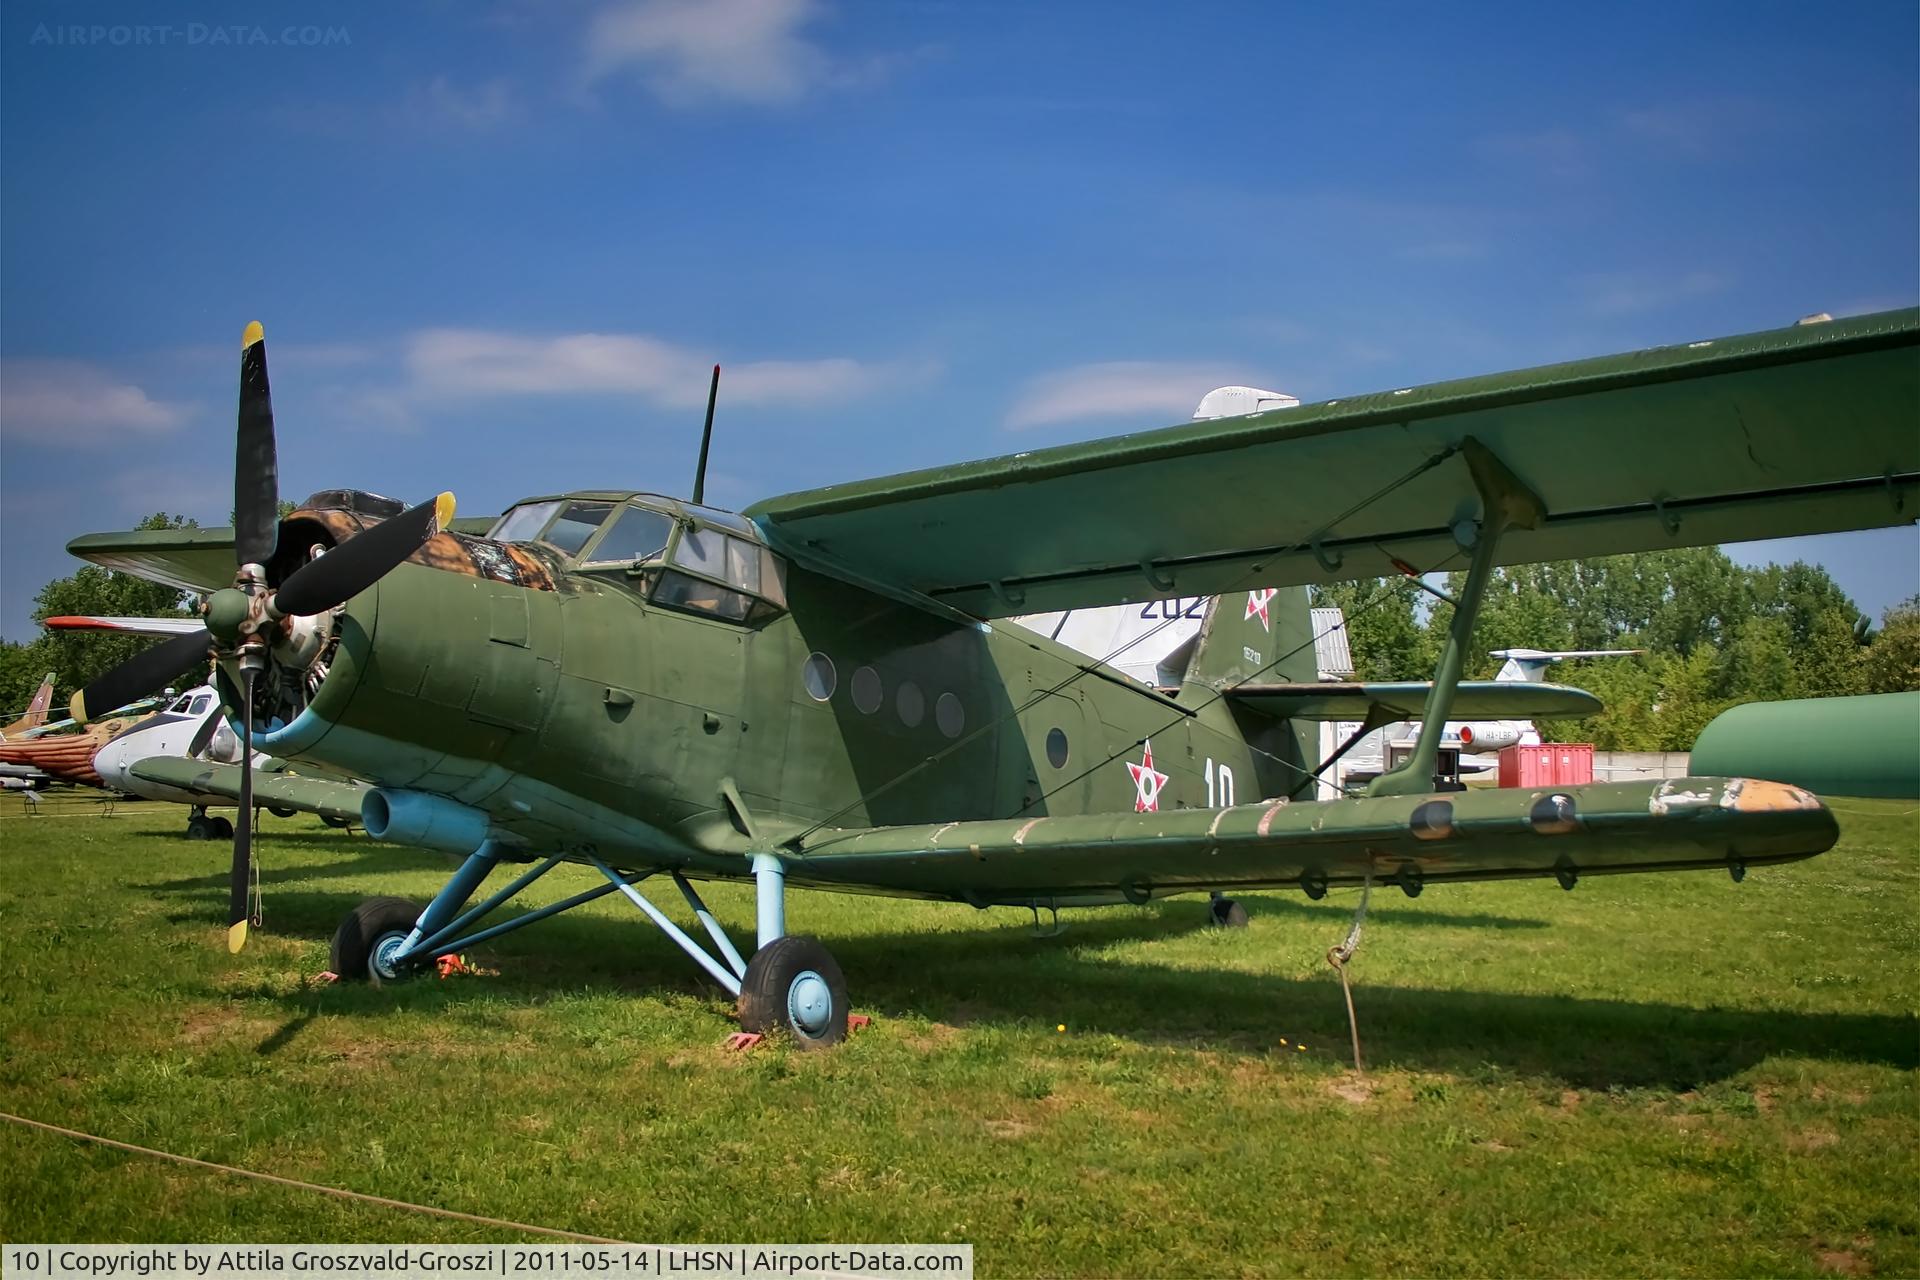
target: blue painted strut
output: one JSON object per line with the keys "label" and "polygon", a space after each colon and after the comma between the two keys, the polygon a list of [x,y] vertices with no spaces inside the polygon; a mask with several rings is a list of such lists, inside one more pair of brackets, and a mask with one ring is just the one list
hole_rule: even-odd
{"label": "blue painted strut", "polygon": [[[400,953],[400,958],[418,953],[443,954],[450,949],[439,945],[460,930],[465,928],[508,900],[560,863],[562,859],[556,856],[548,858],[514,880],[504,888],[450,922],[433,926],[433,932],[423,939],[419,936],[427,922],[427,914],[423,914],[421,923]],[[430,905],[428,915],[434,910]]]}
{"label": "blue painted strut", "polygon": [[737,997],[741,990],[741,980],[716,961],[692,938],[677,926],[646,898],[603,862],[596,858],[591,862],[611,883],[639,907],[658,927],[727,991]]}
{"label": "blue painted strut", "polygon": [[[502,923],[450,942],[440,941],[450,930],[444,930],[433,939],[428,940],[431,946],[417,946],[406,952],[396,953],[394,960],[416,959],[424,954],[444,954],[456,952],[613,893],[628,882],[623,880],[618,883],[603,885],[515,917]],[[651,873],[643,873],[632,878],[640,879]]]}
{"label": "blue painted strut", "polygon": [[753,855],[752,866],[756,878],[757,924],[757,946],[763,948],[785,935],[784,908],[784,866],[776,856],[762,853]]}
{"label": "blue painted strut", "polygon": [[423,937],[440,931],[449,919],[460,910],[494,868],[499,857],[492,840],[483,840],[480,844],[429,903],[396,953],[396,958],[407,955]]}
{"label": "blue painted strut", "polygon": [[673,880],[737,977],[745,978],[746,964],[723,928],[712,915],[698,894],[679,872],[672,872]]}

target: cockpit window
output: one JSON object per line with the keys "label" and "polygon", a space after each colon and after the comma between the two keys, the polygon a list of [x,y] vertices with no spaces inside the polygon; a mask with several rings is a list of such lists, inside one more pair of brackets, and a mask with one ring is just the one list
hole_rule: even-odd
{"label": "cockpit window", "polygon": [[656,603],[690,611],[706,613],[737,622],[746,621],[755,602],[743,594],[678,572],[666,571],[661,576],[654,598]]}
{"label": "cockpit window", "polygon": [[212,694],[203,693],[192,698],[190,714],[198,716],[206,713],[211,707],[213,700]]}
{"label": "cockpit window", "polygon": [[489,539],[501,542],[523,542],[533,540],[561,504],[556,500],[521,504],[508,511],[489,531]]}
{"label": "cockpit window", "polygon": [[170,713],[179,713],[184,714],[189,712],[193,696],[189,694],[183,694],[171,705],[166,709]]}
{"label": "cockpit window", "polygon": [[613,503],[605,501],[569,501],[538,540],[569,556],[578,553],[592,534],[599,528],[613,508]]}
{"label": "cockpit window", "polygon": [[654,558],[664,553],[673,525],[672,517],[658,511],[629,506],[614,519],[586,562],[590,564],[630,564]]}

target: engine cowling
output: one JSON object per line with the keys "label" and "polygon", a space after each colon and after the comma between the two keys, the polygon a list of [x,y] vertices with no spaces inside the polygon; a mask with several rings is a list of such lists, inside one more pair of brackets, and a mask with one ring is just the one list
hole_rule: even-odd
{"label": "engine cowling", "polygon": [[1464,749],[1479,752],[1498,751],[1517,744],[1522,736],[1523,726],[1507,721],[1475,722],[1463,724],[1459,732],[1460,743]]}

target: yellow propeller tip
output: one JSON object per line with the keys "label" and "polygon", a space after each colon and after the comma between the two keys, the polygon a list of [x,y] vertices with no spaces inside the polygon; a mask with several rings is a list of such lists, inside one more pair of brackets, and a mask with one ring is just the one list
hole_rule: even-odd
{"label": "yellow propeller tip", "polygon": [[264,341],[264,330],[262,324],[256,320],[248,324],[243,335],[243,350]]}
{"label": "yellow propeller tip", "polygon": [[456,503],[455,495],[451,492],[444,492],[437,496],[435,504],[435,516],[437,527],[443,530],[449,527],[455,515]]}
{"label": "yellow propeller tip", "polygon": [[72,719],[78,724],[84,724],[88,719],[84,702],[84,691],[77,691],[69,702],[69,713]]}
{"label": "yellow propeller tip", "polygon": [[230,954],[238,954],[243,948],[247,940],[248,928],[248,921],[244,919],[230,926],[227,936],[227,948]]}

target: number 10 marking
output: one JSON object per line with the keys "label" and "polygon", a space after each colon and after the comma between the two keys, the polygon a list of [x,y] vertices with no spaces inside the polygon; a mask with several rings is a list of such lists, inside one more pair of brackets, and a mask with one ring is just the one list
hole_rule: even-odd
{"label": "number 10 marking", "polygon": [[1225,764],[1217,765],[1210,757],[1205,761],[1204,776],[1207,792],[1207,807],[1232,807],[1235,803],[1233,770]]}

